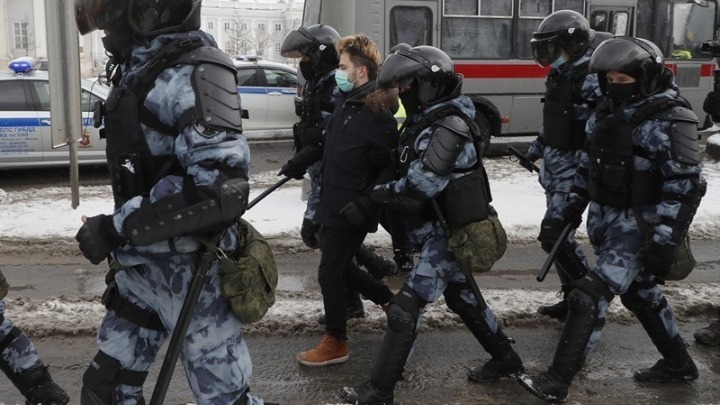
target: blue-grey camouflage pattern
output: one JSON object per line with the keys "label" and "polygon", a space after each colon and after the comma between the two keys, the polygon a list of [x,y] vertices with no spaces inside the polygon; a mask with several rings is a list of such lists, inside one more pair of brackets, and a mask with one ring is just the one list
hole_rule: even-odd
{"label": "blue-grey camouflage pattern", "polygon": [[[481,311],[491,330],[496,333],[498,327],[494,315],[488,307],[482,309],[468,285],[468,281],[459,266],[449,246],[447,234],[438,221],[427,221],[417,222],[410,221],[409,239],[415,251],[421,252],[414,268],[406,277],[404,283],[410,288],[424,301],[430,303],[436,301],[451,283],[463,285],[459,290],[461,299],[465,302]],[[439,175],[431,171],[422,170],[420,160],[411,161],[407,174],[398,180],[375,187],[378,188],[392,189],[394,193],[400,195],[408,193],[408,184],[428,198],[438,197],[451,180],[464,175],[463,173],[452,173],[448,175]],[[426,110],[411,117],[409,124],[421,121],[423,116],[448,104],[452,104],[471,119],[475,117],[475,108],[471,100],[463,95],[454,99],[434,105]],[[478,158],[472,141],[467,140],[455,162],[455,168],[460,169],[469,168],[476,164]],[[429,127],[420,132],[414,144],[416,156],[421,156],[423,151],[427,149],[432,133]]]}
{"label": "blue-grey camouflage pattern", "polygon": [[[141,308],[153,311],[159,316],[168,332],[163,332],[142,328],[108,311],[101,325],[97,338],[99,349],[120,362],[123,369],[144,372],[151,368],[162,345],[175,325],[197,263],[199,244],[192,236],[180,236],[145,246],[126,245],[113,252],[113,259],[126,268],[115,275],[120,295]],[[250,355],[242,335],[241,324],[232,312],[228,300],[221,296],[218,264],[216,260],[209,270],[185,339],[180,356],[191,390],[198,403],[224,405],[235,402],[246,389],[252,373]],[[208,139],[191,123],[175,139],[143,126],[149,148],[153,154],[174,153],[182,166],[198,185],[213,185],[218,179],[219,172],[201,163],[219,162],[247,175],[250,167],[249,147],[244,136],[239,132],[223,131]],[[157,77],[154,88],[147,95],[145,105],[162,123],[171,127],[184,112],[195,107],[195,95],[190,79],[194,66],[185,66],[168,68]],[[119,85],[126,86],[136,79],[137,71],[169,41],[190,36],[200,37],[205,45],[216,46],[214,38],[200,30],[187,33],[161,35],[152,40],[148,47],[136,46],[133,50],[129,69]],[[168,175],[155,184],[147,198],[153,203],[183,191],[183,177]],[[144,197],[138,196],[129,200],[113,215],[114,225],[119,232],[125,219],[139,208]],[[136,404],[142,396],[141,387],[120,385],[115,390],[121,404]],[[232,249],[237,241],[237,224],[226,230],[219,244],[222,249]],[[248,402],[252,405],[264,402],[251,395]]]}
{"label": "blue-grey camouflage pattern", "polygon": [[[596,264],[590,270],[606,283],[611,293],[618,295],[634,293],[644,302],[658,313],[663,297],[662,292],[655,283],[654,275],[644,269],[645,243],[645,233],[640,228],[631,210],[589,202],[587,228],[590,241],[598,258]],[[663,194],[682,195],[694,193],[696,185],[689,177],[701,174],[700,166],[687,166],[674,161],[670,152],[671,142],[668,134],[671,122],[656,120],[644,120],[632,132],[632,142],[635,149],[642,150],[646,158],[635,154],[633,163],[636,168],[645,170],[654,169],[661,173]],[[659,222],[672,223],[677,218],[680,201],[665,199],[656,205],[642,205],[638,207],[644,219],[655,231],[653,238],[660,245],[674,245],[671,238],[672,228]],[[623,110],[626,117],[630,117],[637,108],[654,100],[662,98],[675,99],[679,94],[676,86],[663,92],[638,101]],[[678,333],[676,320],[668,305],[659,310],[659,314],[670,337],[675,337]],[[587,190],[587,172],[582,170],[577,173],[575,181],[576,187]],[[589,156],[584,150],[580,155],[579,166],[587,171],[589,166]],[[587,122],[586,134],[590,137],[597,123],[594,113]],[[645,287],[633,292],[627,292],[633,282]],[[601,331],[597,330],[593,335],[591,350]],[[580,201],[583,197],[573,192],[570,199]],[[607,310],[600,312],[602,320]]]}
{"label": "blue-grey camouflage pattern", "polygon": [[[13,340],[9,344],[0,354],[3,363],[7,365],[12,370],[14,374],[19,374],[26,370],[42,365],[38,352],[29,338],[24,331]],[[0,328],[0,341],[2,341],[8,336],[15,326],[11,320],[4,316],[6,305],[4,299],[0,299],[0,314],[3,318]]]}
{"label": "blue-grey camouflage pattern", "polygon": [[[564,210],[567,205],[569,194],[572,189],[579,156],[577,150],[560,149],[543,143],[545,128],[541,128],[537,137],[532,143],[526,155],[533,161],[543,157],[540,166],[539,181],[546,194],[546,210],[543,220],[562,220]],[[582,100],[574,100],[573,104],[575,117],[579,120],[586,120],[592,112],[594,103],[602,97],[597,74],[590,73],[585,76],[580,93]],[[586,70],[594,50],[590,47],[584,55],[571,63],[562,65],[559,70],[554,69],[554,74],[560,74],[561,79],[571,80],[578,70]],[[575,231],[571,231],[566,241],[587,268],[587,257],[576,241]]]}

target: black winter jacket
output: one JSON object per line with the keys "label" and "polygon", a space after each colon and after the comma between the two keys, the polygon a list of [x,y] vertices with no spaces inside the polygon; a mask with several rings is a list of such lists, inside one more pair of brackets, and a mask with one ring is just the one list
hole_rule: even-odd
{"label": "black winter jacket", "polygon": [[[397,122],[392,115],[394,101],[387,98],[380,104],[377,97],[366,97],[375,90],[375,82],[370,82],[342,96],[344,97],[337,105],[327,127],[323,160],[320,200],[314,220],[323,226],[346,229],[357,229],[373,232],[377,230],[380,209],[375,209],[371,218],[361,226],[355,226],[339,213],[344,206],[362,196],[368,196],[376,184],[381,184],[392,180],[395,174],[394,167],[378,163],[374,156],[389,154],[398,144]],[[372,103],[367,102],[372,99]]]}

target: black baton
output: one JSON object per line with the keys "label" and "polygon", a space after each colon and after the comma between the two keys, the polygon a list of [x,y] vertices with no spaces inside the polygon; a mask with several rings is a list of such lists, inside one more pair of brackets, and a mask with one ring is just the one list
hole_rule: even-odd
{"label": "black baton", "polygon": [[246,210],[252,209],[251,208],[258,203],[268,195],[284,184],[292,178],[289,177],[285,177],[274,184],[266,190],[259,195],[249,203]]}
{"label": "black baton", "polygon": [[565,242],[568,236],[572,230],[572,224],[568,223],[563,229],[548,255],[546,260],[539,272],[536,278],[538,282],[542,282],[548,274],[550,268],[554,262],[561,247]]}

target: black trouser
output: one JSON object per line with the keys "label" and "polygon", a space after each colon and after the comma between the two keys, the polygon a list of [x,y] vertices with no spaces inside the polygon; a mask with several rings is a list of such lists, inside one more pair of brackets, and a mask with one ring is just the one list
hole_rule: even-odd
{"label": "black trouser", "polygon": [[385,209],[381,212],[380,221],[380,225],[390,234],[392,242],[393,251],[401,251],[408,254],[412,254],[412,247],[409,239],[408,228],[405,216],[400,212],[396,210]]}
{"label": "black trouser", "polygon": [[388,302],[392,295],[388,287],[376,280],[369,274],[355,266],[351,266],[351,261],[366,235],[366,231],[334,228],[325,228],[322,244],[322,253],[319,266],[318,278],[321,289],[326,317],[326,331],[339,338],[346,338],[346,329],[347,285],[377,304],[383,304]]}

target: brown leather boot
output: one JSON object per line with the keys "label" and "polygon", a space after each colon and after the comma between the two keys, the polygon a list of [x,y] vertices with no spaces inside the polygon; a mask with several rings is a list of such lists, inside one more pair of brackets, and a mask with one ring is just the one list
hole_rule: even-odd
{"label": "brown leather boot", "polygon": [[300,353],[296,356],[297,361],[302,365],[311,366],[324,366],[343,363],[349,361],[349,350],[347,340],[338,338],[326,332],[323,337],[322,341],[312,349],[308,351]]}

